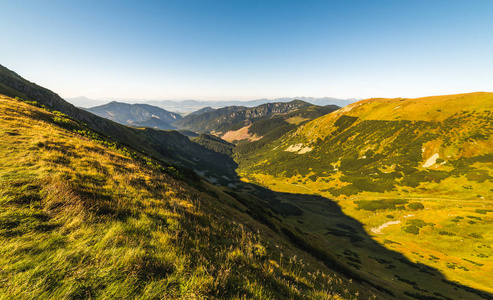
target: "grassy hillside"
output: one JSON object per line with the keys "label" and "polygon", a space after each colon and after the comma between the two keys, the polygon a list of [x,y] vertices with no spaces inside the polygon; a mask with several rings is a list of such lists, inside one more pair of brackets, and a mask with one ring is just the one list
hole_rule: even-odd
{"label": "grassy hillside", "polygon": [[[274,141],[238,158],[240,176],[278,191],[315,194],[338,200],[345,213],[363,223],[367,232],[379,243],[406,255],[411,261],[437,268],[449,278],[469,286],[491,292],[493,287],[483,280],[493,274],[493,234],[493,93],[473,93],[413,99],[370,99],[355,103],[306,124]],[[319,212],[319,216],[306,214],[301,218],[292,218],[292,223],[303,222],[300,226],[320,236],[321,240],[330,242],[335,232],[327,234],[318,227],[331,215],[324,213],[324,203],[295,203],[306,212]],[[374,268],[363,262],[362,270]]]}
{"label": "grassy hillside", "polygon": [[[158,167],[158,162],[142,157],[131,157],[132,150],[98,138],[97,133],[89,134],[90,129],[60,113],[47,111],[4,96],[0,96],[0,266],[0,295],[5,299],[142,298],[191,298],[318,299],[369,298],[380,293],[361,283],[352,283],[338,275],[310,256],[294,247],[279,234],[251,218],[244,203],[255,201],[253,196],[241,196],[242,202],[219,189],[200,181],[184,182],[167,175],[172,171]],[[173,177],[182,177],[177,170]],[[273,218],[271,222],[283,226]]]}
{"label": "grassy hillside", "polygon": [[[463,202],[448,198],[420,198],[409,193],[427,192],[424,184],[438,183],[434,168],[449,165],[438,160],[443,152],[429,154],[424,146],[422,161],[415,165],[416,152],[404,152],[430,137],[449,136],[452,147],[449,176],[490,185],[488,153],[482,153],[489,141],[489,109],[459,115],[453,114],[442,122],[421,120],[358,120],[357,116],[344,114],[344,109],[311,122],[308,118],[318,111],[298,109],[295,115],[284,114],[283,118],[247,128],[267,143],[237,158],[241,165],[241,175],[271,189],[262,188],[257,184],[235,181],[235,165],[227,155],[215,153],[176,132],[129,128],[77,109],[50,91],[31,83],[5,68],[0,67],[0,90],[26,100],[0,97],[0,296],[7,299],[62,298],[141,298],[366,299],[370,298],[461,299],[493,299],[485,280],[491,273],[491,217],[490,200],[479,197]],[[395,188],[383,191],[367,190],[366,165],[371,164],[379,182],[395,180]],[[237,151],[241,145],[235,147],[215,137],[203,136],[198,140],[212,150]],[[339,164],[331,165],[332,156],[317,161],[315,145],[325,152],[341,153]],[[215,183],[222,178],[230,188],[211,185],[188,168],[194,168]],[[360,146],[373,146],[376,150],[354,157]],[[335,173],[317,173],[328,161]],[[390,171],[378,168],[387,161],[393,161]],[[360,136],[369,135],[364,143],[354,141]],[[476,131],[462,125],[474,121]],[[288,134],[277,134],[277,128],[287,129]],[[431,174],[424,180],[416,172]],[[330,200],[338,192],[338,203]],[[368,164],[354,164],[368,158]],[[406,147],[392,150],[395,145]]]}

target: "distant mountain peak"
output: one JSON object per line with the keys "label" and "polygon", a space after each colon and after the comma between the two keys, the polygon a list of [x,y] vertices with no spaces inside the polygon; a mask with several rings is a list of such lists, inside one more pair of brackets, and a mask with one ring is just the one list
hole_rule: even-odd
{"label": "distant mountain peak", "polygon": [[[155,125],[161,128],[171,129],[174,128],[168,124],[172,123],[182,118],[179,114],[168,111],[158,107],[146,104],[130,104],[113,101],[109,103],[87,109],[87,110],[97,115],[114,121],[126,125],[145,122],[152,118],[155,118],[165,122],[165,125]],[[154,125],[149,127],[155,127]]]}

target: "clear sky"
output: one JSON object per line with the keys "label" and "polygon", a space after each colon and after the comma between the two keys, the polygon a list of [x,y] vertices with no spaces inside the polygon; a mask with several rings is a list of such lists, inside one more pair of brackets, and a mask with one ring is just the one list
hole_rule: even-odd
{"label": "clear sky", "polygon": [[415,0],[312,1],[308,0],[248,1],[179,0],[175,1],[105,1],[77,0],[44,1],[0,0],[2,15],[0,34],[0,63],[30,80],[55,91],[63,97],[86,96],[92,98],[190,99],[239,100],[301,96],[350,98],[389,97],[409,97],[479,91],[493,91],[493,1]]}

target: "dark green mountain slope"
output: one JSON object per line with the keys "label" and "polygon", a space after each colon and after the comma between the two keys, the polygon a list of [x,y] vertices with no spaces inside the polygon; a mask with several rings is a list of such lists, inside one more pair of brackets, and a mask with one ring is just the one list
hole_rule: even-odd
{"label": "dark green mountain slope", "polygon": [[125,125],[135,123],[143,122],[153,118],[159,119],[164,122],[170,124],[182,118],[179,114],[168,111],[158,107],[145,104],[131,104],[115,102],[110,102],[110,103],[103,105],[90,108],[86,110],[99,116]]}
{"label": "dark green mountain slope", "polygon": [[[419,99],[372,99],[356,103],[304,125],[294,132],[282,137],[277,143],[268,145],[256,153],[251,153],[251,159],[245,158],[245,166],[251,172],[259,168],[274,176],[293,177],[317,176],[318,181],[333,179],[345,183],[338,186],[327,184],[327,191],[333,196],[349,196],[364,192],[389,193],[405,190],[414,190],[419,193],[421,183],[435,189],[439,183],[445,180],[452,182],[454,178],[464,176],[466,180],[482,182],[493,180],[490,169],[493,126],[493,93],[476,93]],[[491,197],[491,190],[478,187],[477,193]],[[255,161],[262,161],[269,156],[269,163],[256,166]],[[456,194],[471,194],[468,190],[459,190]],[[443,190],[448,195],[452,190]],[[432,190],[436,196],[438,191]]]}
{"label": "dark green mountain slope", "polygon": [[192,139],[192,141],[201,145],[208,149],[215,151],[215,152],[223,154],[227,156],[232,156],[235,145],[228,142],[218,137],[208,134],[200,134],[199,136]]}
{"label": "dark green mountain slope", "polygon": [[299,109],[305,107],[312,106],[308,102],[297,100],[285,103],[270,103],[257,106],[252,108],[238,107],[233,106],[215,110],[197,115],[187,116],[173,124],[174,126],[199,132],[212,132],[215,134],[220,136],[228,131],[236,130],[248,125],[257,120],[268,118],[280,114],[285,114]]}
{"label": "dark green mountain slope", "polygon": [[11,97],[19,97],[26,100],[34,101],[51,109],[62,112],[74,119],[86,124],[91,129],[123,145],[129,145],[145,154],[171,165],[177,164],[204,172],[211,172],[210,176],[217,177],[227,173],[229,177],[234,177],[235,164],[231,161],[225,161],[223,157],[191,141],[186,137],[174,131],[155,130],[150,128],[142,129],[131,128],[97,116],[85,110],[79,109],[65,101],[53,92],[28,81],[24,79],[14,72],[0,65],[0,92]]}
{"label": "dark green mountain slope", "polygon": [[185,129],[197,132],[209,132],[213,130],[217,123],[216,119],[228,115],[232,115],[240,111],[248,109],[242,106],[230,106],[194,115],[188,115],[181,119],[171,124],[181,129]]}

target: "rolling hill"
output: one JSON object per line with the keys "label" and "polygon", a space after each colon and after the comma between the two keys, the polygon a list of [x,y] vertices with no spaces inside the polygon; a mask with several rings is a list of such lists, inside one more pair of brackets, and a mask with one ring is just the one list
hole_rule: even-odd
{"label": "rolling hill", "polygon": [[[315,194],[338,200],[345,213],[363,223],[366,230],[380,244],[404,254],[414,262],[437,268],[449,278],[469,286],[492,292],[492,287],[484,282],[484,277],[493,274],[493,252],[489,245],[493,244],[493,153],[493,93],[472,93],[411,99],[368,99],[347,106],[303,125],[271,143],[237,157],[239,175],[243,178],[277,191]],[[319,227],[331,216],[324,213],[324,204],[315,202],[307,203],[294,203],[305,211],[321,212],[311,217],[292,218],[291,223],[303,222],[302,227],[313,233],[320,235],[322,243],[327,246],[337,232],[326,232]],[[370,267],[363,262],[359,267],[363,270]]]}

